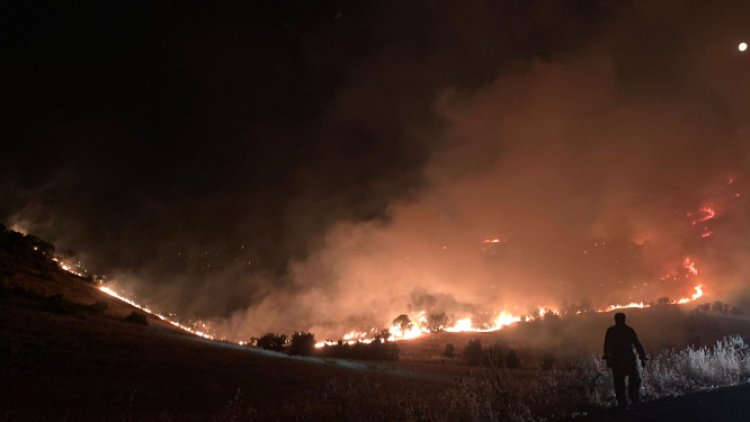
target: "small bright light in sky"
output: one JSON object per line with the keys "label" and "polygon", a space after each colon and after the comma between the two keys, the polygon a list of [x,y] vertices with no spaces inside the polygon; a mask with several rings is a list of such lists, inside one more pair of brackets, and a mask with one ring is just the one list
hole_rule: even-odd
{"label": "small bright light in sky", "polygon": [[749,45],[745,42],[741,42],[738,46],[738,50],[741,52],[745,52],[747,50],[748,46]]}

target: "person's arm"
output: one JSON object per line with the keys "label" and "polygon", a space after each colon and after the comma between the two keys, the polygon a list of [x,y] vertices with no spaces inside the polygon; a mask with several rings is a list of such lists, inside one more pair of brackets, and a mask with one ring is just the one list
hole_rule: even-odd
{"label": "person's arm", "polygon": [[644,349],[637,336],[636,332],[631,328],[632,336],[632,341],[641,360],[641,361],[645,361],[647,359],[645,350]]}
{"label": "person's arm", "polygon": [[604,345],[604,356],[603,354],[604,359],[610,358],[611,354],[611,329],[607,329],[605,336]]}

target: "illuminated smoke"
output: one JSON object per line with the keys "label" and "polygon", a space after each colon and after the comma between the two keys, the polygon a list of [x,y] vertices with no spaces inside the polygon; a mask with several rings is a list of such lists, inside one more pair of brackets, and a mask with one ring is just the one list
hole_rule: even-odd
{"label": "illuminated smoke", "polygon": [[[372,339],[374,332],[389,327],[395,337],[406,338],[424,334],[422,320],[433,314],[446,314],[446,330],[493,330],[515,320],[588,302],[594,311],[646,306],[663,297],[670,303],[686,303],[701,297],[735,299],[745,293],[750,264],[750,216],[745,192],[748,180],[750,85],[745,58],[726,50],[738,40],[731,17],[705,12],[665,21],[673,10],[653,2],[642,2],[646,12],[632,12],[655,30],[638,45],[630,26],[616,19],[580,49],[526,58],[461,76],[472,84],[446,83],[421,88],[429,100],[430,119],[412,119],[411,108],[415,79],[440,79],[441,60],[402,60],[401,50],[362,60],[360,71],[349,75],[321,125],[336,129],[319,135],[343,140],[320,152],[345,163],[363,141],[418,155],[418,165],[388,165],[395,157],[374,154],[375,173],[419,175],[425,185],[400,189],[401,178],[382,178],[361,187],[356,159],[346,172],[325,174],[326,165],[306,167],[284,163],[285,173],[305,175],[284,186],[293,192],[281,211],[264,203],[264,198],[288,195],[273,181],[258,199],[247,191],[223,201],[224,186],[208,186],[196,212],[181,220],[167,198],[149,191],[147,208],[154,216],[124,226],[105,243],[91,234],[80,249],[130,263],[115,269],[117,292],[149,291],[148,302],[184,315],[204,314],[215,336],[241,340],[270,331],[310,330],[320,339]],[[266,255],[284,261],[275,271],[248,272],[256,258],[228,265],[216,273],[198,273],[198,265],[179,255],[188,270],[178,274],[141,268],[122,258],[143,250],[176,255],[184,246],[203,251],[202,238],[230,237],[245,221],[228,219],[238,227],[206,224],[241,212],[240,198],[270,212],[249,216],[289,230],[243,239],[262,251],[277,245],[275,235],[284,237],[283,247],[310,246]],[[56,232],[75,237],[75,226],[62,217],[77,214],[83,195],[76,195],[64,212],[37,215],[40,226],[52,222]],[[360,196],[339,195],[339,189],[320,189],[333,178],[352,180]],[[475,37],[468,44],[494,56],[495,42],[503,37]],[[94,203],[90,226],[105,227],[97,218],[111,214]],[[391,327],[393,318],[406,313],[413,322],[412,328]],[[340,212],[373,200],[375,212]],[[115,195],[122,210],[130,197]],[[50,192],[58,192],[59,178],[52,178]],[[172,232],[154,227],[174,223]],[[323,239],[306,235],[319,229]]]}

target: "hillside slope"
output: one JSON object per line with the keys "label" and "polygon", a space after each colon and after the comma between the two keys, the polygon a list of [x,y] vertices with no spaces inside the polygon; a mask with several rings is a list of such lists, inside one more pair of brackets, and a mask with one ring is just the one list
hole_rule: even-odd
{"label": "hillside slope", "polygon": [[[3,266],[0,296],[0,421],[47,420],[200,420],[289,419],[303,415],[307,418],[381,416],[404,395],[443,390],[445,385],[363,369],[364,365],[317,359],[293,359],[252,349],[198,338],[150,316],[145,324],[125,320],[135,308],[102,293],[87,280],[61,270],[43,258],[23,259],[23,253],[0,253]],[[367,398],[360,393],[363,384],[367,386]]]}

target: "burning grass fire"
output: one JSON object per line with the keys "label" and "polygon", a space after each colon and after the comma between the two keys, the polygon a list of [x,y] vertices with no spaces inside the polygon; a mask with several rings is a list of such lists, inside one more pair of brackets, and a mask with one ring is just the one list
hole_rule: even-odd
{"label": "burning grass fire", "polygon": [[[559,314],[559,310],[552,306],[541,306],[536,313],[515,315],[505,310],[499,311],[491,322],[480,325],[475,324],[471,315],[458,319],[452,324],[448,325],[446,319],[436,325],[428,319],[427,313],[423,310],[412,316],[404,314],[395,319],[388,330],[389,336],[384,340],[393,341],[402,341],[414,339],[436,331],[455,332],[493,332],[518,322],[544,317],[548,313]],[[241,345],[247,344],[245,340],[229,339],[212,334],[209,326],[199,321],[189,325],[179,322],[172,316],[168,316],[153,310],[118,292],[108,285],[100,285],[97,289],[106,294],[131,305],[138,309],[191,334],[210,340],[218,340],[234,342]],[[352,344],[359,342],[368,344],[375,340],[380,330],[374,328],[369,331],[351,331],[343,335],[339,341],[329,340],[315,343],[315,347],[320,348],[327,345],[334,345],[341,341],[345,343]],[[594,312],[610,312],[621,309],[634,308],[647,308],[653,304],[642,302],[627,304],[616,304],[589,311]],[[704,295],[702,283],[693,287],[694,293],[690,296],[668,302],[679,305],[698,300]],[[54,258],[62,270],[83,278],[85,270],[80,269],[80,262],[75,268],[58,258]],[[694,261],[687,256],[683,262],[690,276],[697,276],[698,272]]]}
{"label": "burning grass fire", "polygon": [[[370,343],[375,340],[404,341],[418,338],[433,332],[441,331],[450,332],[493,332],[515,323],[543,318],[547,315],[574,314],[589,312],[611,312],[619,309],[638,308],[646,308],[653,305],[644,294],[641,299],[627,303],[604,304],[581,307],[572,311],[553,304],[547,304],[536,306],[525,312],[514,311],[506,305],[489,312],[476,313],[476,311],[455,312],[449,315],[422,308],[400,315],[389,323],[384,324],[387,328],[387,335],[381,326],[348,330],[338,339],[331,339],[317,342],[315,346],[319,348],[326,345],[362,343]],[[660,298],[656,303],[679,305],[691,303],[704,297],[705,282],[701,280],[698,263],[692,254],[681,259],[675,270],[659,278],[663,286],[660,290],[682,291],[676,299]],[[213,330],[211,326],[200,321],[191,323],[181,322],[175,315],[156,311],[130,298],[116,289],[116,283],[109,282],[98,286],[102,292],[123,301],[180,329],[206,339],[228,341],[247,345],[246,339],[229,337]],[[717,219],[717,213],[713,203],[705,203],[696,210],[685,214],[690,227],[700,227],[699,238],[704,239],[714,235],[714,230],[707,225]],[[482,253],[490,256],[508,245],[507,240],[502,237],[491,236],[479,241]],[[78,276],[83,276],[86,272],[79,263],[71,264],[62,259],[54,258],[62,269]],[[603,248],[607,246],[607,241],[598,241],[594,243],[594,248]],[[734,184],[734,180],[730,179],[729,185]],[[643,283],[644,287],[650,283]]]}
{"label": "burning grass fire", "polygon": [[[624,412],[639,418],[652,399],[683,391],[676,384],[712,387],[750,381],[750,83],[750,2],[600,1],[245,2],[232,6],[162,8],[158,3],[76,8],[69,2],[10,2],[4,52],[3,148],[0,163],[0,375],[0,420],[319,420],[542,420],[593,419],[623,398],[621,374],[634,390],[640,370],[645,404]],[[712,370],[704,371],[708,356],[723,355]],[[671,403],[653,403],[657,410],[673,411]],[[732,376],[719,382],[699,372]]]}
{"label": "burning grass fire", "polygon": [[[210,328],[200,321],[194,323],[190,326],[177,321],[172,317],[157,312],[144,305],[138,303],[134,300],[119,293],[112,288],[106,285],[101,284],[97,286],[100,291],[132,306],[142,311],[174,326],[182,330],[205,339],[213,340],[216,338],[209,333]],[[62,270],[79,277],[86,277],[87,270],[82,267],[80,261],[71,264],[64,259],[59,257],[53,257],[52,259]]]}

